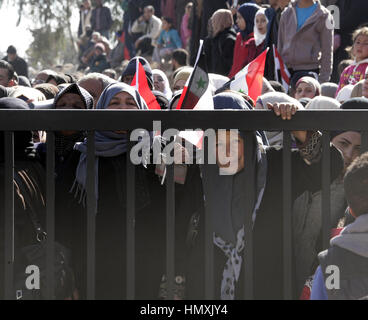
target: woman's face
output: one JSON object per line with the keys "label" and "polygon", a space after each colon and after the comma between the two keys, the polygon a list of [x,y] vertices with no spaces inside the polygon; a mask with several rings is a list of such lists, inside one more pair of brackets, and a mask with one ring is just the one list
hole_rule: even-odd
{"label": "woman's face", "polygon": [[[82,99],[78,94],[70,93],[65,93],[67,94],[63,94],[57,102],[55,106],[55,109],[62,110],[68,110],[72,109],[77,110],[85,109],[86,108],[84,103]],[[60,133],[65,136],[69,136],[74,134],[78,132],[76,131],[61,131]]]}
{"label": "woman's face", "polygon": [[256,26],[260,33],[263,35],[267,33],[267,20],[265,15],[264,14],[260,14],[256,16]]}
{"label": "woman's face", "polygon": [[112,98],[109,104],[106,109],[120,109],[124,110],[135,109],[139,109],[134,99],[129,93],[125,92],[119,92]]}
{"label": "woman's face", "polygon": [[242,16],[238,11],[237,14],[236,23],[240,30],[242,31],[246,30],[246,22]]}
{"label": "woman's face", "polygon": [[348,132],[341,133],[341,134],[333,138],[332,141],[333,145],[341,151],[343,155],[344,161],[344,167],[345,169],[351,164],[353,160],[359,156],[361,151],[361,134],[357,132],[352,131],[348,131]]}
{"label": "woman's face", "polygon": [[295,99],[299,100],[302,98],[309,98],[313,99],[314,98],[316,94],[315,89],[311,85],[304,82],[301,82],[296,89],[295,98]]}
{"label": "woman's face", "polygon": [[154,85],[154,90],[160,91],[160,92],[164,93],[165,89],[165,84],[164,80],[160,75],[156,74],[153,75]]}
{"label": "woman's face", "polygon": [[[133,109],[131,110],[139,109],[134,99],[129,93],[125,92],[119,92],[112,98],[109,104],[106,109],[115,110],[128,110]],[[115,131],[113,132],[120,134],[124,134],[128,132],[124,130],[120,130],[119,131]]]}
{"label": "woman's face", "polygon": [[353,54],[354,56],[358,62],[368,58],[368,36],[363,35],[359,35],[356,39],[353,45]]}
{"label": "woman's face", "polygon": [[183,90],[185,86],[186,80],[182,79],[183,80],[179,80],[175,82],[173,89],[174,92],[179,90]]}
{"label": "woman's face", "polygon": [[225,131],[218,132],[216,136],[216,160],[218,167],[219,165],[221,175],[233,175],[241,171],[244,167],[244,141],[242,137],[236,132],[231,131],[227,130],[225,135]]}

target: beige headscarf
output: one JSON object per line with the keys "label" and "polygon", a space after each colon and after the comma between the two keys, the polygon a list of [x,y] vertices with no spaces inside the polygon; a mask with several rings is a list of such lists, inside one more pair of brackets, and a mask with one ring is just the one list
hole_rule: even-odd
{"label": "beige headscarf", "polygon": [[232,27],[234,23],[232,14],[230,10],[224,9],[219,9],[212,15],[211,19],[213,30],[213,37],[216,37],[219,33],[228,28]]}
{"label": "beige headscarf", "polygon": [[316,96],[306,105],[305,109],[313,110],[320,109],[340,109],[341,103],[339,102],[335,99],[329,97],[321,96]]}

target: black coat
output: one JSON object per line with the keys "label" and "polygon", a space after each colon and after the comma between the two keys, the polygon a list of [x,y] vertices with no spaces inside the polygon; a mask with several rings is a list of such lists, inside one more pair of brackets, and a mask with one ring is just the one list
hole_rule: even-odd
{"label": "black coat", "polygon": [[5,57],[2,59],[8,62],[12,65],[18,76],[24,76],[28,78],[28,66],[27,62],[23,59],[17,56],[15,60],[13,61],[8,61],[8,57]]}
{"label": "black coat", "polygon": [[236,31],[232,28],[227,28],[221,32],[214,38],[211,39],[209,38],[206,39],[205,50],[205,54],[210,56],[207,59],[208,73],[214,73],[226,76],[228,75],[231,69],[233,62],[234,49],[236,38]]}

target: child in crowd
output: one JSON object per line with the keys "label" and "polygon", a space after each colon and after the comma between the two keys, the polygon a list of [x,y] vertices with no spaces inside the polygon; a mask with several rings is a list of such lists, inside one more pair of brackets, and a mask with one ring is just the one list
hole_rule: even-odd
{"label": "child in crowd", "polygon": [[[255,23],[254,34],[256,50],[258,49],[258,51],[263,50],[264,48],[265,40],[267,33],[268,25],[269,21],[266,15],[266,10],[267,9],[263,8],[259,10],[258,10],[255,17]],[[257,48],[260,47],[259,49]]]}
{"label": "child in crowd", "polygon": [[168,17],[162,17],[162,30],[159,37],[157,41],[157,46],[154,50],[153,57],[152,56],[153,61],[161,63],[161,59],[171,54],[174,50],[182,47],[182,43],[179,34],[177,30],[173,28],[173,20]]}
{"label": "child in crowd", "polygon": [[319,256],[320,265],[317,270],[313,284],[311,300],[333,300],[362,299],[368,295],[368,204],[366,195],[368,191],[368,153],[366,153],[356,159],[348,168],[344,178],[344,184],[345,194],[351,215],[355,218],[354,222],[343,229],[340,235],[335,237],[331,241],[331,248],[320,253]]}
{"label": "child in crowd", "polygon": [[231,78],[261,53],[260,49],[258,53],[256,50],[257,46],[255,44],[254,33],[254,29],[255,18],[256,14],[260,8],[258,5],[251,3],[245,3],[238,8],[237,17],[236,23],[240,31],[237,35],[234,50],[234,55],[233,62],[231,70],[229,74],[229,78]]}
{"label": "child in crowd", "polygon": [[354,85],[360,81],[364,79],[365,72],[367,68],[368,64],[368,27],[363,27],[355,31],[353,35],[353,47],[349,48],[350,54],[354,60],[352,64],[345,68],[341,75],[340,79],[339,86],[337,93],[345,86],[349,84]]}

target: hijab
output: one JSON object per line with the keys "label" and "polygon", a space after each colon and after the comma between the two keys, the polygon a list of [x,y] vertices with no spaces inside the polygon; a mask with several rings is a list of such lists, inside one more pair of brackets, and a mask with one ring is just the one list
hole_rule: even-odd
{"label": "hijab", "polygon": [[[34,155],[34,145],[32,141],[32,133],[29,131],[14,131],[14,160],[24,160]],[[23,100],[12,97],[5,97],[0,99],[0,109],[22,110],[29,110],[27,103]],[[4,162],[4,132],[0,130],[0,163]]]}
{"label": "hijab", "polygon": [[[254,170],[248,172],[244,169],[234,175],[220,175],[218,164],[206,164],[201,166],[204,191],[206,202],[206,214],[210,214],[213,218],[214,233],[213,238],[214,244],[221,249],[227,258],[226,265],[223,272],[223,277],[221,287],[221,299],[234,299],[235,283],[239,278],[242,260],[242,251],[244,248],[244,223],[246,214],[252,215],[253,224],[261,203],[266,183],[267,167],[266,155],[261,136],[258,132],[253,132],[252,140],[253,146],[252,163],[251,165]],[[242,110],[245,112],[252,112],[249,104],[248,106],[242,97],[236,94],[225,92],[214,96],[214,108],[217,110],[221,109]],[[251,174],[254,181],[255,191],[254,199],[252,199],[252,212],[245,212],[246,205],[247,201],[246,197],[249,193],[246,192],[246,178],[247,174]],[[214,152],[216,146],[212,145],[209,152]],[[244,138],[244,134],[240,131],[240,135]]]}
{"label": "hijab", "polygon": [[155,74],[159,76],[163,79],[164,83],[164,90],[163,94],[165,95],[166,99],[170,100],[172,97],[172,92],[170,86],[169,81],[165,73],[162,71],[158,69],[157,69],[152,70],[153,77]]}
{"label": "hijab", "polygon": [[296,88],[298,88],[299,84],[304,83],[308,84],[308,85],[314,89],[315,95],[316,96],[322,95],[321,94],[321,86],[319,82],[314,78],[312,77],[306,76],[299,79],[296,84]]}
{"label": "hijab", "polygon": [[[95,155],[96,159],[95,164],[95,191],[96,201],[98,201],[98,179],[99,157],[115,157],[127,152],[129,139],[127,134],[116,133],[112,131],[95,131]],[[75,144],[74,149],[75,149],[81,152],[80,160],[76,170],[76,178],[71,190],[72,193],[75,189],[75,198],[79,198],[79,203],[83,203],[85,206],[86,194],[87,172],[87,138],[83,142]],[[102,110],[107,108],[110,102],[115,95],[121,92],[125,92],[131,95],[140,110],[145,110],[149,109],[137,90],[136,92],[135,88],[124,83],[115,83],[105,88],[97,104],[96,109]]]}
{"label": "hijab", "polygon": [[70,93],[79,95],[81,97],[86,109],[93,109],[93,98],[89,93],[89,92],[75,83],[73,83],[64,88],[55,96],[53,105],[52,109],[56,109],[56,105],[57,103],[63,95],[68,94]]}
{"label": "hijab", "polygon": [[341,105],[337,100],[329,97],[321,96],[316,96],[306,105],[305,109],[311,110],[326,109],[340,109],[340,105]]}
{"label": "hijab", "polygon": [[211,19],[213,30],[213,38],[214,38],[220,33],[226,29],[232,27],[234,23],[232,14],[230,10],[226,9],[219,9],[212,15]]}
{"label": "hijab", "polygon": [[269,21],[266,15],[266,9],[264,8],[260,8],[262,9],[258,10],[255,16],[254,21],[254,34],[255,42],[257,47],[261,44],[262,44],[265,39],[267,35],[267,29],[265,34],[261,34],[256,25],[256,20],[257,16],[262,15],[264,15],[268,25]]}
{"label": "hijab", "polygon": [[338,92],[336,98],[340,103],[343,103],[351,98],[351,95],[354,88],[354,85],[349,84],[345,86]]}
{"label": "hijab", "polygon": [[238,8],[238,11],[246,22],[246,29],[241,31],[240,31],[243,40],[247,39],[251,33],[252,34],[254,32],[254,28],[255,16],[257,12],[260,8],[258,5],[251,3],[245,3]]}
{"label": "hijab", "polygon": [[330,82],[326,82],[328,83],[323,83],[321,86],[321,94],[322,96],[326,96],[331,98],[335,98],[336,96],[336,92],[338,88],[338,85],[334,83]]}

